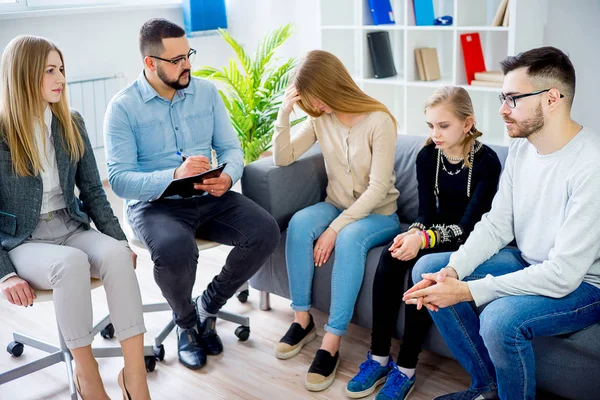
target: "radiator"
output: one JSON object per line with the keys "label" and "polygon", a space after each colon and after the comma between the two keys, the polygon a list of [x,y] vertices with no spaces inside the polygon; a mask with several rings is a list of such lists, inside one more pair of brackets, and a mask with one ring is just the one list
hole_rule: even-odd
{"label": "radiator", "polygon": [[88,134],[93,148],[100,149],[104,147],[103,136],[103,121],[107,106],[109,102],[116,93],[125,86],[126,82],[124,74],[115,74],[117,75],[69,81],[67,85],[67,94],[70,107],[80,112],[85,121]]}

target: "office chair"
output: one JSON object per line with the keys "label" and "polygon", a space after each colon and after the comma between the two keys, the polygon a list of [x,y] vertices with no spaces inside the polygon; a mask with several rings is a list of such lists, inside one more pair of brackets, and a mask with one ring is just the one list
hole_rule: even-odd
{"label": "office chair", "polygon": [[[66,363],[67,376],[70,392],[70,398],[74,400],[78,399],[73,377],[72,356],[66,344],[59,327],[58,330],[59,345],[52,344],[29,335],[13,332],[13,341],[9,343],[6,350],[10,354],[15,357],[20,357],[23,353],[26,345],[51,354],[0,374],[0,385],[30,374],[61,362]],[[120,347],[92,347],[93,354],[96,358],[109,357],[122,357],[122,352]],[[156,359],[154,346],[144,346],[144,352],[147,371],[153,371],[156,363]],[[53,300],[53,290],[36,290],[37,298],[33,301],[36,303],[47,302]],[[108,315],[95,325],[91,331],[94,336],[104,330],[110,322],[110,318]],[[92,279],[90,285],[92,290],[96,289],[103,285],[99,279]],[[112,328],[112,335],[114,335],[114,328]]]}
{"label": "office chair", "polygon": [[[250,332],[250,322],[249,317],[245,317],[241,315],[222,310],[217,313],[217,318],[234,323],[239,324],[234,333],[240,341],[245,341],[249,338]],[[155,343],[153,348],[156,359],[163,361],[165,354],[164,345],[162,344],[166,338],[175,327],[172,317],[169,322],[161,332],[154,339]],[[138,239],[135,233],[129,224],[126,213],[127,206],[124,202],[123,210],[122,227],[129,242],[133,246],[146,251],[147,250],[143,243]],[[143,305],[143,313],[166,311],[172,311],[167,301],[162,303],[148,304]],[[199,251],[205,250],[219,246],[219,243],[204,240],[196,238],[196,241]],[[245,303],[248,297],[248,285],[246,282],[242,287],[238,293],[237,297],[240,302]],[[113,331],[112,326],[108,325],[103,332],[103,336]]]}

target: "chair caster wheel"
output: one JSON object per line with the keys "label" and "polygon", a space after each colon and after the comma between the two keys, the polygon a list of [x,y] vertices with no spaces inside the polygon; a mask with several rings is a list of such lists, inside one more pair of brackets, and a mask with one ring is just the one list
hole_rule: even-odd
{"label": "chair caster wheel", "polygon": [[165,356],[165,352],[164,345],[160,344],[162,345],[157,346],[153,346],[153,352],[156,359],[160,361],[163,361]]}
{"label": "chair caster wheel", "polygon": [[8,353],[15,357],[20,357],[22,354],[24,350],[24,345],[19,342],[13,341],[8,344],[8,345],[6,349]]}
{"label": "chair caster wheel", "polygon": [[155,370],[156,364],[156,358],[153,356],[146,356],[144,357],[145,361],[146,371],[149,372],[151,372]]}
{"label": "chair caster wheel", "polygon": [[112,323],[110,323],[100,332],[102,337],[106,339],[110,339],[114,338],[115,331],[114,327]]}
{"label": "chair caster wheel", "polygon": [[250,328],[245,326],[238,326],[235,331],[235,335],[237,336],[240,341],[244,341],[248,340],[250,333]]}
{"label": "chair caster wheel", "polygon": [[246,303],[248,299],[249,295],[249,290],[247,289],[238,293],[237,297],[240,302],[242,303]]}

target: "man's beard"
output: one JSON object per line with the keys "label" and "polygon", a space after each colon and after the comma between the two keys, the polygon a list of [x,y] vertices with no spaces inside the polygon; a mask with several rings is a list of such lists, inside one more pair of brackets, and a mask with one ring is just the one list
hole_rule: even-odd
{"label": "man's beard", "polygon": [[[157,67],[157,74],[160,79],[168,86],[176,90],[184,89],[188,87],[191,82],[191,74],[190,69],[186,69],[182,70],[177,80],[169,80],[163,70],[159,67]],[[187,73],[186,72],[190,74],[188,78],[188,83],[182,84],[179,82],[183,74]]]}
{"label": "man's beard", "polygon": [[513,138],[527,138],[539,131],[544,127],[544,117],[542,109],[541,102],[540,103],[535,111],[535,115],[531,118],[522,122],[518,123],[516,121],[509,118],[503,118],[507,122],[513,123],[513,128],[508,130],[509,136]]}

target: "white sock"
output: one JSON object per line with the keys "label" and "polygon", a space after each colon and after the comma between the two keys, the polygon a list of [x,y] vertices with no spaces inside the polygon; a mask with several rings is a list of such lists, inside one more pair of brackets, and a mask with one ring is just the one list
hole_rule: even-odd
{"label": "white sock", "polygon": [[389,356],[381,356],[371,355],[372,359],[380,363],[381,366],[385,366],[387,365],[389,360]]}
{"label": "white sock", "polygon": [[406,368],[398,366],[398,369],[410,379],[411,378],[415,375],[415,369]]}
{"label": "white sock", "polygon": [[204,322],[206,318],[211,317],[215,317],[218,315],[216,314],[212,314],[207,312],[201,304],[197,304],[198,310],[198,315],[200,320],[200,324]]}

